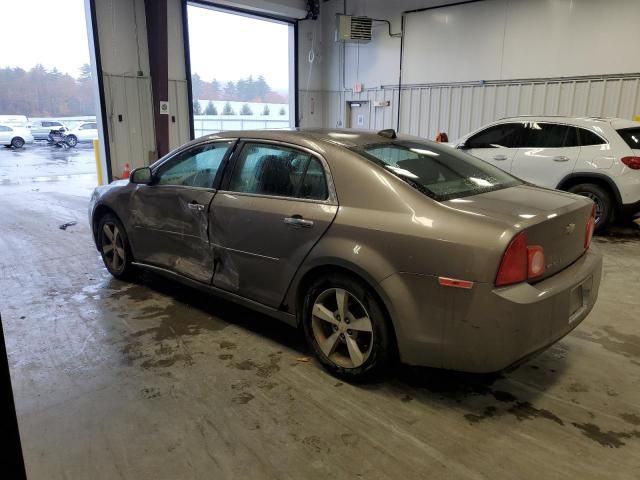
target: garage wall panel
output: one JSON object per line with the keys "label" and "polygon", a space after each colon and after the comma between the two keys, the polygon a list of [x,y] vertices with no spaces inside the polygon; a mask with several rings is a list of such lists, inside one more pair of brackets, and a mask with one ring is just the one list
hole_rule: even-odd
{"label": "garage wall panel", "polygon": [[[526,115],[609,116],[631,119],[640,113],[640,75],[585,78],[536,80],[498,83],[452,84],[441,84],[402,88],[400,132],[433,139],[439,131],[446,131],[452,141],[492,121],[509,116]],[[396,128],[398,96],[397,88],[368,89],[358,95],[351,92],[313,92],[324,101],[324,125],[328,127],[340,127],[345,114],[346,103],[352,100],[369,100],[371,106],[370,129]],[[389,100],[392,104],[388,107],[373,107],[373,100]]]}

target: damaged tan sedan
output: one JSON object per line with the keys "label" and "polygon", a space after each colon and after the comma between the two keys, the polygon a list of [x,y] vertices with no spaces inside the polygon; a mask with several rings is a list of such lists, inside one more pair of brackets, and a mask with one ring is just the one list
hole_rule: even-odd
{"label": "damaged tan sedan", "polygon": [[131,179],[96,188],[90,203],[90,219],[97,247],[111,275],[127,279],[139,269],[148,269],[301,327],[318,359],[330,372],[350,379],[381,373],[397,356],[403,363],[475,372],[493,372],[516,364],[563,338],[587,316],[596,301],[603,260],[590,246],[594,225],[594,204],[588,199],[567,193],[535,187],[460,151],[416,138],[397,136],[392,129],[376,133],[348,130],[230,131],[194,140],[149,166],[132,171]]}

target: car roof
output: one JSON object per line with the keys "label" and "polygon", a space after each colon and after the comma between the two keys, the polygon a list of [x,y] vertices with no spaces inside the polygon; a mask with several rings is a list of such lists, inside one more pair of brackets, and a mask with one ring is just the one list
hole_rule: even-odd
{"label": "car roof", "polygon": [[613,117],[588,116],[580,117],[575,117],[556,115],[558,116],[550,115],[543,116],[537,115],[520,115],[522,116],[517,116],[501,118],[498,122],[502,123],[505,121],[516,121],[529,122],[534,121],[567,123],[584,126],[593,126],[602,125],[602,123],[610,124],[614,129],[631,127],[640,126],[640,122],[636,122],[629,120]]}
{"label": "car roof", "polygon": [[[380,143],[391,143],[395,139],[375,131],[344,129],[300,128],[286,129],[245,130],[237,131],[224,131],[202,137],[193,141],[196,143],[206,138],[245,138],[271,140],[286,142],[297,144],[303,141],[321,141],[344,147],[354,147]],[[398,135],[395,140],[408,140],[429,141],[424,139],[416,137],[403,135]],[[392,132],[388,130],[385,132]]]}

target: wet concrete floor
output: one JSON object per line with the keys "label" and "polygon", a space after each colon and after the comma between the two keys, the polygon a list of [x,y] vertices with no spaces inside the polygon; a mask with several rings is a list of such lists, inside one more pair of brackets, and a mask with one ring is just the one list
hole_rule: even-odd
{"label": "wet concrete floor", "polygon": [[[388,380],[370,385],[352,386],[329,376],[311,359],[297,331],[255,313],[145,273],[138,283],[123,283],[110,278],[92,244],[85,208],[95,178],[86,151],[53,154],[48,147],[33,147],[20,152],[0,149],[0,307],[5,331],[27,470],[30,479],[272,478],[283,479],[339,478],[538,479],[542,478],[621,479],[640,478],[640,296],[640,229],[632,224],[594,241],[606,256],[599,301],[589,318],[564,340],[514,372],[492,377],[465,375],[426,369],[399,367]],[[57,227],[70,220],[79,222],[63,231]]]}

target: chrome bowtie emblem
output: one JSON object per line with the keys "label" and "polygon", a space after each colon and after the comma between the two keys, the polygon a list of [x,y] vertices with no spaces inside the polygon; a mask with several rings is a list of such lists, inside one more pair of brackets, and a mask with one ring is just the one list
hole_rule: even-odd
{"label": "chrome bowtie emblem", "polygon": [[568,235],[573,233],[575,229],[575,224],[573,223],[571,223],[565,226],[565,233]]}

